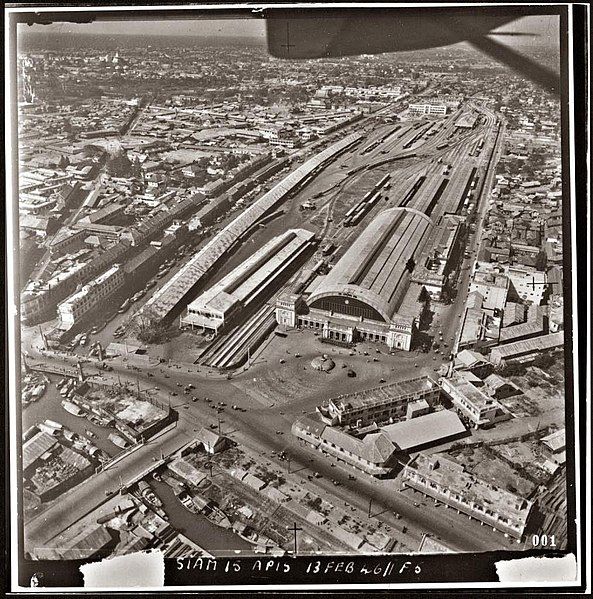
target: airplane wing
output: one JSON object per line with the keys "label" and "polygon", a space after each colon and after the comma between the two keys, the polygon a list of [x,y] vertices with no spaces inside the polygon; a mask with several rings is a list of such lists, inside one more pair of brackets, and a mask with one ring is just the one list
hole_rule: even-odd
{"label": "airplane wing", "polygon": [[559,78],[557,74],[506,46],[498,43],[491,34],[494,30],[525,15],[502,15],[491,12],[433,8],[412,8],[380,9],[304,10],[271,9],[264,14],[266,19],[268,51],[272,56],[285,59],[307,59],[417,50],[429,48],[447,46],[466,41],[496,60],[505,64],[550,92],[557,94],[559,90]]}

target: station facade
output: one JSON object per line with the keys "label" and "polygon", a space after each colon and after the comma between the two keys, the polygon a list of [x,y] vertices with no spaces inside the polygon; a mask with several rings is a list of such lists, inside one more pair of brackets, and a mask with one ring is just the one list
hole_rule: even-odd
{"label": "station facade", "polygon": [[411,351],[417,324],[416,317],[397,313],[410,286],[412,272],[433,227],[431,219],[423,213],[410,208],[392,208],[379,213],[351,246],[328,274],[318,277],[309,293],[280,296],[276,304],[276,318],[278,323],[285,326],[311,328],[318,332],[322,339],[339,344],[349,345],[362,340],[386,344],[389,349]]}

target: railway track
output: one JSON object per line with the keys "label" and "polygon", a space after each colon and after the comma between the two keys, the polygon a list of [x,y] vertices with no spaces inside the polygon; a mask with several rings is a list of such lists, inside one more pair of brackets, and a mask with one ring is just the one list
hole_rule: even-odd
{"label": "railway track", "polygon": [[274,302],[265,304],[242,325],[237,327],[219,343],[215,346],[212,352],[208,352],[207,356],[203,359],[203,363],[208,366],[221,369],[227,369],[240,364],[246,360],[249,352],[257,348],[271,329],[276,324],[274,312]]}

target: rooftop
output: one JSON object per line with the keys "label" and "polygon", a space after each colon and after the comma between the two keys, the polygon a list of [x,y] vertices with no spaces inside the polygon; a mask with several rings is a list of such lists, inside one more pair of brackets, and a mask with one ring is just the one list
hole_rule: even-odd
{"label": "rooftop", "polygon": [[541,442],[554,452],[557,452],[565,449],[566,445],[566,438],[565,429],[563,428],[541,439]]}
{"label": "rooftop", "polygon": [[483,407],[489,404],[493,404],[494,400],[466,379],[455,372],[451,378],[444,380],[443,385],[445,382],[452,387],[459,393],[464,396],[467,401],[478,407]]}
{"label": "rooftop", "polygon": [[340,396],[330,399],[329,402],[342,412],[346,412],[360,408],[370,407],[408,397],[413,398],[419,398],[426,393],[432,391],[440,389],[438,384],[429,377],[417,377],[417,378],[395,382],[377,387]]}
{"label": "rooftop", "polygon": [[381,319],[389,322],[400,305],[405,290],[406,274],[410,272],[410,263],[421,249],[427,233],[432,229],[432,222],[425,214],[409,208],[391,208],[378,214],[351,246],[311,295],[309,305],[323,297],[342,296],[355,298],[367,304],[379,313]]}
{"label": "rooftop", "polygon": [[564,334],[562,330],[560,332],[543,335],[534,338],[507,344],[493,348],[491,352],[491,357],[497,356],[499,358],[503,359],[523,354],[550,349],[564,345]]}
{"label": "rooftop", "polygon": [[240,302],[247,303],[264,282],[272,277],[288,262],[294,258],[303,245],[314,237],[314,233],[301,229],[295,229],[278,236],[271,240],[221,280],[206,291],[195,300],[189,304],[188,311],[214,311],[224,313]]}
{"label": "rooftop", "polygon": [[383,464],[394,454],[395,447],[387,435],[381,432],[366,435],[362,440],[350,435],[338,428],[328,426],[324,430],[320,438],[329,443],[333,443],[340,448],[362,458],[373,464]]}
{"label": "rooftop", "polygon": [[32,465],[44,455],[55,447],[58,442],[57,439],[46,432],[41,431],[23,444],[23,469],[26,469]]}
{"label": "rooftop", "polygon": [[531,502],[481,479],[465,471],[464,466],[453,460],[439,455],[430,456],[419,454],[412,465],[413,468],[424,476],[434,481],[443,488],[447,489],[453,494],[459,494],[467,500],[472,501],[483,507],[497,512],[507,517],[514,523],[525,525],[532,506]]}
{"label": "rooftop", "polygon": [[442,410],[382,427],[381,429],[395,445],[403,451],[409,451],[421,446],[434,443],[465,433],[466,429],[456,413],[448,410]]}

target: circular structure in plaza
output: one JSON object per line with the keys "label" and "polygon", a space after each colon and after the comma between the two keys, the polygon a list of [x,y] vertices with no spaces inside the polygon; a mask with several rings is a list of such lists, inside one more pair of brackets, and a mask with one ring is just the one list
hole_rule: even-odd
{"label": "circular structure in plaza", "polygon": [[315,358],[311,361],[311,365],[315,370],[327,372],[331,371],[335,366],[335,362],[325,354],[323,356],[319,356]]}

